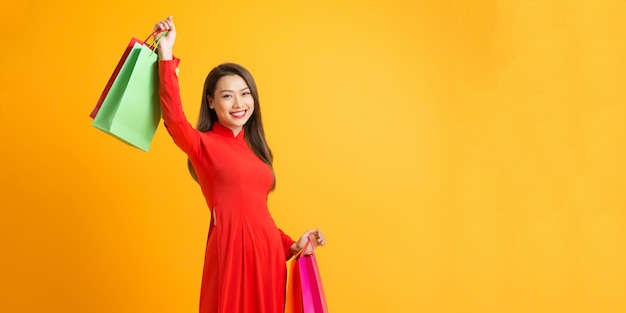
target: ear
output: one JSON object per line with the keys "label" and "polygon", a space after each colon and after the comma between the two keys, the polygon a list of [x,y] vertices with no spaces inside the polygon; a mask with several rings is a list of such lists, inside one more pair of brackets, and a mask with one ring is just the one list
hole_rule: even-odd
{"label": "ear", "polygon": [[213,98],[211,96],[207,95],[207,101],[210,109],[214,109],[213,104]]}

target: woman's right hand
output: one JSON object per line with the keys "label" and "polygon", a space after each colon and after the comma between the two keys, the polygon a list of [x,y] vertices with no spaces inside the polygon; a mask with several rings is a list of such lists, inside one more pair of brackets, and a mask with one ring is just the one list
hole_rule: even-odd
{"label": "woman's right hand", "polygon": [[176,30],[171,15],[167,19],[157,22],[154,27],[153,31],[167,31],[168,33],[159,40],[158,47],[158,55],[161,60],[172,60],[172,56],[173,46],[175,41],[176,35]]}

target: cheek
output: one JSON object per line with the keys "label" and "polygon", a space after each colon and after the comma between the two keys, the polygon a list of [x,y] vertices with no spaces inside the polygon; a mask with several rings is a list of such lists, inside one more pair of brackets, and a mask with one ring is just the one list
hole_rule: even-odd
{"label": "cheek", "polygon": [[227,102],[222,101],[220,102],[215,103],[215,108],[218,113],[222,112],[228,112],[230,108],[230,107]]}
{"label": "cheek", "polygon": [[221,118],[225,117],[229,115],[228,110],[225,108],[220,106],[216,106],[215,110],[218,117]]}

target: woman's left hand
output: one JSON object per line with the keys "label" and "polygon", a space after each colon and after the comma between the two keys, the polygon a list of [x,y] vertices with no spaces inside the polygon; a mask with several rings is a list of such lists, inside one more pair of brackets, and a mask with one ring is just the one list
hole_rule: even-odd
{"label": "woman's left hand", "polygon": [[305,247],[307,243],[307,239],[310,238],[311,244],[307,249],[307,250],[302,253],[306,254],[310,254],[313,250],[319,246],[324,246],[326,243],[325,238],[323,234],[320,230],[316,228],[316,229],[307,230],[300,238],[292,247],[292,252],[296,253]]}

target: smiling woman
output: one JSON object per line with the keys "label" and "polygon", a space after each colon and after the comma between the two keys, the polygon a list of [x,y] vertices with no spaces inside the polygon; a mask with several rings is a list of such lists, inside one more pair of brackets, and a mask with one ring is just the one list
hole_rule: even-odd
{"label": "smiling woman", "polygon": [[302,248],[310,237],[315,246],[325,244],[324,237],[318,229],[306,231],[297,243],[278,229],[268,209],[267,202],[268,193],[275,187],[275,177],[272,165],[272,155],[266,142],[261,119],[257,88],[251,74],[240,65],[228,63],[217,66],[208,74],[204,86],[198,128],[194,129],[185,118],[182,108],[176,70],[179,60],[173,58],[172,53],[176,32],[173,21],[171,17],[157,23],[153,31],[169,31],[159,43],[159,69],[160,85],[159,89],[164,122],[169,133],[179,148],[187,154],[192,174],[199,184],[212,214],[206,251],[200,299],[200,312],[241,312],[282,313],[284,309],[287,271],[285,261]]}
{"label": "smiling woman", "polygon": [[219,79],[215,87],[216,93],[212,95],[207,95],[210,109],[215,111],[218,118],[221,123],[232,131],[235,136],[239,133],[254,111],[254,106],[255,100],[252,96],[250,89],[245,80],[240,76],[235,74],[223,76]]}
{"label": "smiling woman", "polygon": [[[250,72],[242,66],[234,63],[224,63],[214,68],[208,75],[205,81],[202,97],[201,110],[198,123],[198,128],[203,131],[209,130],[214,122],[218,121],[233,131],[236,136],[244,126],[247,130],[262,130],[262,125],[259,124],[261,120],[260,107],[255,115],[255,106],[259,108],[259,100],[257,88],[254,80]],[[268,157],[268,162],[272,157]],[[246,123],[250,120],[250,124]]]}
{"label": "smiling woman", "polygon": [[[235,136],[239,135],[240,130],[245,129],[246,134],[245,139],[252,150],[260,159],[272,168],[273,157],[266,141],[262,123],[260,106],[258,93],[255,81],[250,72],[242,66],[234,63],[225,63],[214,68],[206,77],[202,94],[201,105],[197,128],[201,132],[206,132],[213,129],[214,123],[218,122],[232,131]],[[189,170],[192,176],[197,180],[197,175],[189,160]]]}

